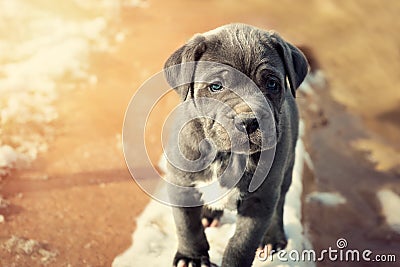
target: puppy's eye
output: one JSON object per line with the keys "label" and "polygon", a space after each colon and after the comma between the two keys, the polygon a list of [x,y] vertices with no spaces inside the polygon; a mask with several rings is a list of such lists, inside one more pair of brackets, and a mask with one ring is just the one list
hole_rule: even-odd
{"label": "puppy's eye", "polygon": [[210,84],[209,87],[210,91],[213,92],[221,91],[223,88],[222,84],[220,83],[222,82],[214,82]]}
{"label": "puppy's eye", "polygon": [[279,93],[279,86],[278,82],[274,79],[272,78],[270,78],[267,80],[266,87],[269,93],[275,94]]}

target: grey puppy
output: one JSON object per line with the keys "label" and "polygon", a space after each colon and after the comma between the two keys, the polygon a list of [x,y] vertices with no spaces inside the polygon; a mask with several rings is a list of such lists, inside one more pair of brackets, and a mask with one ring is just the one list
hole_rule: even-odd
{"label": "grey puppy", "polygon": [[[194,170],[187,170],[170,163],[167,175],[171,182],[184,188],[196,188],[191,191],[169,190],[169,194],[174,203],[183,203],[173,208],[179,243],[177,252],[173,261],[173,266],[211,266],[208,253],[209,245],[204,232],[202,217],[210,219],[221,216],[221,212],[211,212],[205,204],[210,204],[202,198],[204,193],[198,186],[214,180],[218,176],[217,184],[222,188],[232,189],[216,209],[222,209],[229,206],[237,209],[237,223],[235,232],[226,247],[222,263],[223,267],[244,267],[252,265],[257,248],[270,244],[275,251],[285,248],[287,243],[283,227],[283,208],[286,194],[291,183],[295,154],[295,146],[298,135],[298,113],[295,101],[296,90],[304,79],[308,71],[307,59],[296,47],[285,41],[276,33],[243,24],[229,24],[203,34],[196,35],[183,46],[173,53],[165,64],[166,76],[170,85],[176,89],[185,104],[180,112],[182,116],[178,121],[186,120],[185,124],[177,125],[179,140],[168,144],[169,155],[182,154],[186,159],[192,162],[204,157],[210,165]],[[224,67],[204,67],[197,63],[188,68],[177,67],[173,72],[170,67],[187,62],[211,62],[222,63],[240,72],[243,76],[228,71],[224,71]],[[261,166],[261,179],[253,190],[249,190],[257,166]],[[191,77],[190,81],[179,85],[179,76]],[[205,108],[199,101],[204,98],[213,100]],[[266,137],[273,126],[273,142]],[[197,117],[193,114],[204,114],[206,108],[209,113],[203,117]],[[260,156],[263,151],[268,151],[266,159]],[[268,131],[261,129],[264,121]],[[200,205],[190,205],[198,200]],[[243,140],[243,132],[248,140]],[[250,82],[242,82],[250,78]],[[275,145],[272,150],[271,141]],[[272,113],[268,118],[268,111]]]}

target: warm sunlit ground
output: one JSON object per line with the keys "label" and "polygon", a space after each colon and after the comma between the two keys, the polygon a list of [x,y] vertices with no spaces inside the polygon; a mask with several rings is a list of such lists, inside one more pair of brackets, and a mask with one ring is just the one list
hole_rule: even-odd
{"label": "warm sunlit ground", "polygon": [[[316,163],[316,172],[306,181],[305,191],[332,190],[341,192],[350,203],[341,216],[338,208],[332,210],[306,205],[304,218],[314,245],[319,248],[332,244],[334,235],[342,234],[354,242],[363,242],[378,247],[383,243],[392,250],[400,238],[385,227],[375,193],[378,189],[388,187],[400,195],[400,142],[400,49],[400,22],[397,17],[400,12],[400,1],[300,1],[178,1],[135,1],[131,0],[75,1],[17,0],[0,2],[0,146],[9,145],[17,150],[19,158],[11,163],[19,168],[0,180],[0,213],[4,219],[0,226],[0,266],[109,266],[114,258],[129,246],[136,218],[149,199],[132,180],[126,168],[120,144],[123,117],[130,98],[142,82],[161,69],[166,58],[192,35],[231,22],[242,22],[277,31],[296,44],[305,44],[312,47],[327,77],[329,88],[317,101],[330,122],[326,130],[310,129],[309,148]],[[162,123],[156,120],[152,124],[154,136],[149,136],[150,157],[155,163],[161,152],[156,134]],[[329,151],[339,147],[351,152],[340,154]],[[24,248],[27,240],[35,240],[31,250]],[[300,106],[307,107],[307,98],[299,97]],[[311,111],[306,114],[311,124],[316,115]],[[168,99],[165,110],[169,109],[176,100]],[[327,154],[333,155],[324,163],[318,163]],[[0,155],[0,171],[3,162],[11,162]],[[361,185],[351,191],[353,183]],[[314,209],[319,210],[319,217],[313,214]],[[345,180],[350,173],[353,180]],[[353,157],[350,162],[344,157]],[[345,166],[342,173],[337,170]]]}

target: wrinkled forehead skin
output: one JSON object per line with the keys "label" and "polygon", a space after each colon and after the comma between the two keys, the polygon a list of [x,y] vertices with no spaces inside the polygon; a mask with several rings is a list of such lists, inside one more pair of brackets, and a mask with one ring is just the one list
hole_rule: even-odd
{"label": "wrinkled forehead skin", "polygon": [[254,80],[261,72],[265,71],[276,76],[281,79],[284,79],[283,75],[285,72],[284,65],[281,58],[276,49],[276,44],[272,41],[270,32],[254,27],[249,27],[243,24],[236,24],[234,25],[224,26],[202,34],[206,39],[207,48],[199,60],[217,62],[228,65],[243,73]]}

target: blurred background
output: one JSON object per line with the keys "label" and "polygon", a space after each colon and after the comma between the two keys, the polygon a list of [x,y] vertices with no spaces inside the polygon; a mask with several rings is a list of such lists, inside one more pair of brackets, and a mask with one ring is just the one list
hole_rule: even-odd
{"label": "blurred background", "polygon": [[[400,90],[400,2],[396,0],[327,1],[201,0],[59,0],[0,0],[0,266],[109,266],[114,258],[129,246],[137,217],[150,199],[131,178],[124,161],[121,142],[121,132],[125,109],[136,89],[149,77],[160,70],[168,56],[193,35],[232,22],[240,22],[278,31],[287,41],[310,48],[327,83],[315,85],[312,92],[300,94],[297,99],[306,125],[306,139],[311,161],[304,174],[303,223],[313,246],[318,250],[331,246],[340,237],[345,237],[352,247],[373,249],[377,252],[396,254],[400,260]],[[156,163],[161,154],[159,133],[163,122],[155,117],[148,126],[146,141],[150,159]],[[179,101],[172,95],[163,100],[156,114],[165,114]],[[340,198],[332,206],[320,197],[325,191]]]}

